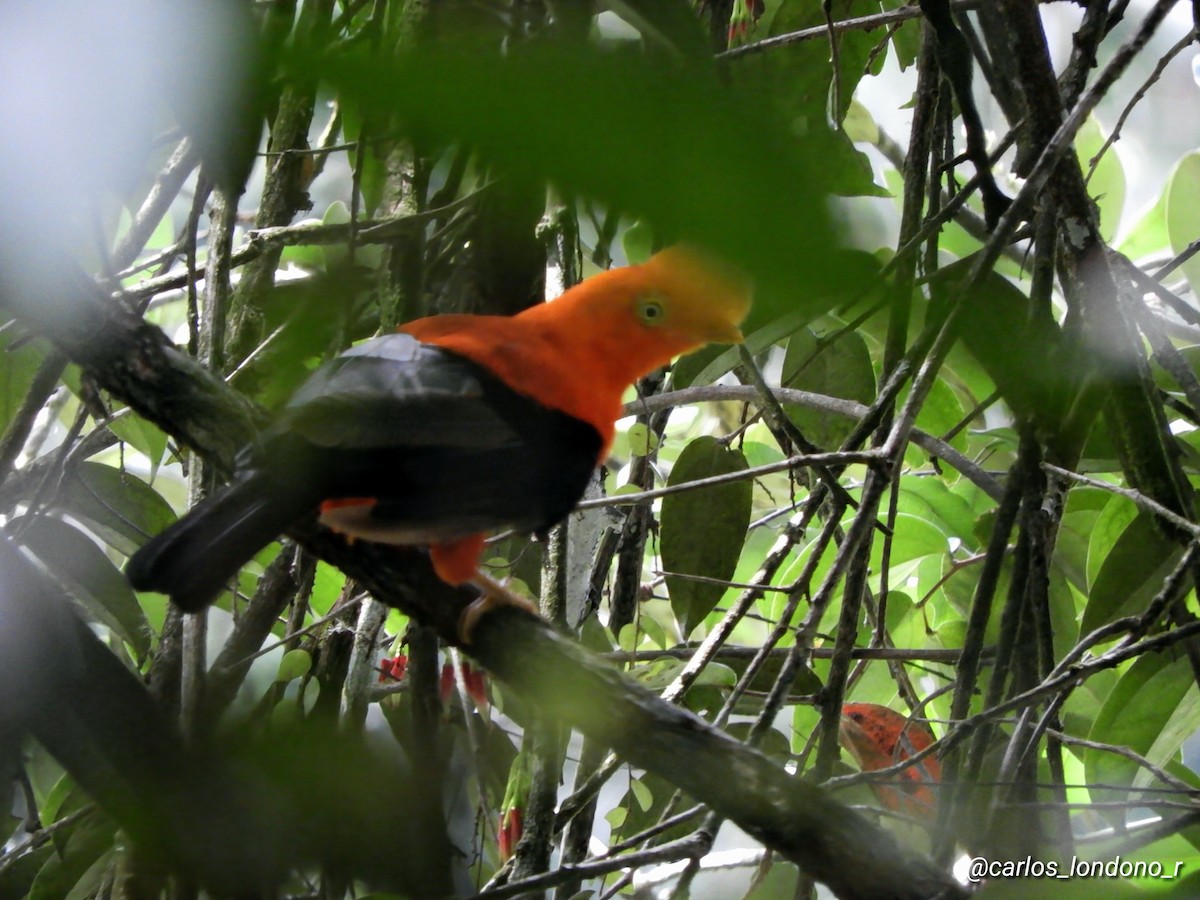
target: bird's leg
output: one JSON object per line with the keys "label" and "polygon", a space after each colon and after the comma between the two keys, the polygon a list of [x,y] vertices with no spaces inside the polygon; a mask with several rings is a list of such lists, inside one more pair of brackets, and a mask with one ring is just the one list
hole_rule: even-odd
{"label": "bird's leg", "polygon": [[469,604],[463,611],[458,621],[458,634],[464,645],[471,645],[473,632],[480,618],[495,608],[502,606],[513,606],[535,615],[539,615],[537,607],[528,600],[512,592],[505,585],[478,571],[468,582],[480,592],[480,596]]}

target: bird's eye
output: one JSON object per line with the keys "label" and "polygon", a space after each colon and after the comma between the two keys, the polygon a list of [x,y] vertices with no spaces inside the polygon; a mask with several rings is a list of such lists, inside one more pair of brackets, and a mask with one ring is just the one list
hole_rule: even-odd
{"label": "bird's eye", "polygon": [[639,320],[648,325],[655,325],[661,322],[665,316],[666,311],[662,299],[652,295],[639,298],[636,309]]}

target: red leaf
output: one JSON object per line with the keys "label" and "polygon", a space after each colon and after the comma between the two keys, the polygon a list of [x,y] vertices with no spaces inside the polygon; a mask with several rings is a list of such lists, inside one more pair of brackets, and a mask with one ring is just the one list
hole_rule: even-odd
{"label": "red leaf", "polygon": [[498,848],[501,861],[505,861],[511,857],[523,833],[523,817],[522,810],[516,806],[505,811],[502,815],[498,838]]}

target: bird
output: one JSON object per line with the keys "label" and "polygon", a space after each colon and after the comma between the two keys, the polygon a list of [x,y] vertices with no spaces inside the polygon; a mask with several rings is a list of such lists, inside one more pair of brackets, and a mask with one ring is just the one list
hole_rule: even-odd
{"label": "bird", "polygon": [[[935,737],[928,725],[880,704],[856,702],[844,704],[840,721],[839,740],[853,756],[863,772],[872,772],[897,766],[934,743]],[[936,802],[934,791],[941,778],[940,764],[936,756],[930,755],[897,772],[893,781],[869,783],[873,791],[887,809],[927,821],[934,817]]]}
{"label": "bird", "polygon": [[136,551],[126,565],[126,576],[136,590],[166,593],[183,611],[197,612],[212,602],[259,549],[316,511],[320,522],[350,539],[428,547],[435,574],[449,585],[474,584],[486,598],[514,602],[479,569],[486,535],[501,528],[541,534],[568,515],[611,447],[626,390],[646,374],[707,343],[737,343],[751,301],[749,284],[691,248],[675,245],[638,264],[599,272],[553,299],[509,316],[455,314],[430,316],[406,323],[396,332],[366,340],[316,368],[285,405],[273,425],[236,456],[233,478]]}

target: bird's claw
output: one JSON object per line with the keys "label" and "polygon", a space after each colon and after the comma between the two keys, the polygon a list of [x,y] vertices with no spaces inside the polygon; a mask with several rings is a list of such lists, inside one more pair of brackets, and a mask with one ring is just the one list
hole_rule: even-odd
{"label": "bird's claw", "polygon": [[459,618],[458,625],[458,635],[463,645],[470,645],[475,628],[482,617],[496,608],[506,606],[519,608],[535,616],[540,615],[537,607],[530,601],[510,591],[504,584],[480,573],[469,581],[480,592],[479,596],[464,609]]}

